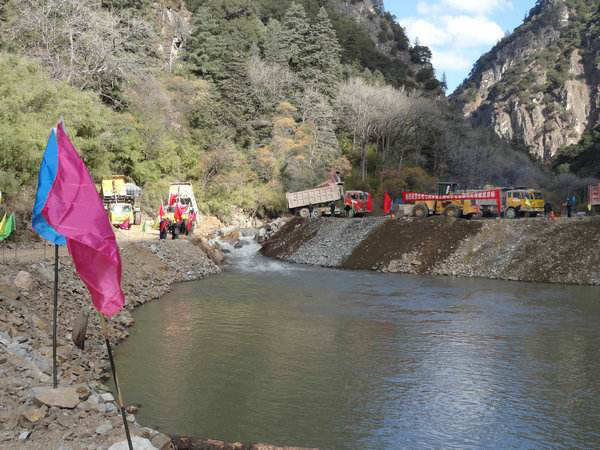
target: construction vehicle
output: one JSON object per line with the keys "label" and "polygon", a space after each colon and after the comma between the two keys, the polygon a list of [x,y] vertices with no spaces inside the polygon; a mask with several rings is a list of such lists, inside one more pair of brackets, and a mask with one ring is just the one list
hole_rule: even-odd
{"label": "construction vehicle", "polygon": [[596,214],[600,214],[600,183],[596,184],[592,184],[588,185],[588,207],[591,213]]}
{"label": "construction vehicle", "polygon": [[336,182],[312,189],[285,194],[288,201],[288,206],[291,213],[306,218],[311,216],[316,217],[323,215],[340,215],[344,214],[348,217],[360,216],[372,212],[372,199],[369,193],[361,191],[344,191],[343,182]]}
{"label": "construction vehicle", "polygon": [[[513,188],[505,187],[499,188],[501,196],[501,211],[505,218],[512,219],[525,216],[534,217],[544,213],[544,207],[545,201],[542,192],[532,189],[524,187]],[[498,215],[498,209],[494,201],[479,201],[480,207],[484,216]]]}
{"label": "construction vehicle", "polygon": [[101,185],[101,196],[111,224],[115,226],[120,226],[127,222],[130,228],[132,224],[141,225],[141,209],[138,204],[138,200],[141,195],[141,189],[133,183],[127,183],[125,177],[121,175],[117,175],[103,178]]}
{"label": "construction vehicle", "polygon": [[[187,222],[192,218],[191,229],[193,233],[193,228],[199,223],[199,212],[198,207],[193,190],[192,184],[188,182],[173,182],[169,186],[167,206],[165,216],[169,223],[169,231],[173,232],[174,230],[177,235],[179,229],[186,229]],[[181,216],[179,224],[175,217],[177,208]]]}
{"label": "construction vehicle", "polygon": [[458,183],[452,183],[444,182],[437,185],[437,194],[426,194],[411,192],[402,192],[402,202],[405,204],[413,204],[412,213],[415,217],[427,217],[430,215],[444,215],[448,217],[458,218],[462,217],[471,219],[470,218],[481,213],[479,201],[494,201],[500,206],[499,193],[497,189],[487,190],[466,190],[460,191]]}

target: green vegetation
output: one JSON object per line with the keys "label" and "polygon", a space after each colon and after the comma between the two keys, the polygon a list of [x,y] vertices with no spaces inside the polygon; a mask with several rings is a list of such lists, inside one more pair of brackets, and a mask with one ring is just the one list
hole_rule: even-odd
{"label": "green vegetation", "polygon": [[[528,157],[485,130],[474,130],[443,102],[443,88],[430,63],[431,51],[423,45],[410,46],[403,30],[379,1],[357,21],[347,12],[362,1],[274,0],[187,0],[187,10],[180,10],[179,3],[123,0],[49,0],[29,1],[7,0],[0,26],[0,92],[4,100],[0,106],[0,189],[8,194],[10,201],[30,210],[37,170],[50,127],[63,114],[69,132],[96,180],[107,174],[124,174],[144,188],[143,205],[154,210],[171,180],[193,181],[202,210],[226,218],[235,206],[252,215],[274,215],[286,210],[284,192],[316,186],[335,168],[344,172],[347,188],[362,188],[378,194],[384,189],[429,189],[437,178],[454,179],[466,185],[542,183],[544,175]],[[49,27],[57,31],[51,35],[43,32]],[[525,78],[528,86],[536,80]]]}

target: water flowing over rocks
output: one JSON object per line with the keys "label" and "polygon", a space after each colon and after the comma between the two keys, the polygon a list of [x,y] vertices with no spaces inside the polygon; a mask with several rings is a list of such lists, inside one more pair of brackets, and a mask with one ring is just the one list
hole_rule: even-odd
{"label": "water flowing over rocks", "polygon": [[508,220],[474,220],[452,219],[436,216],[425,219],[407,218],[396,220],[381,218],[292,220],[262,246],[261,251],[264,255],[292,262],[344,268],[420,274],[428,274],[542,282],[600,285],[600,218],[592,217],[565,218],[550,220],[543,218]]}

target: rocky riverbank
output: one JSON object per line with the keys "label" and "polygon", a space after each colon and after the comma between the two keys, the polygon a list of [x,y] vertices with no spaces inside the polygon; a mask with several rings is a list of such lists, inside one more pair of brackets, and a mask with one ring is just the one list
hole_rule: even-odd
{"label": "rocky riverbank", "polygon": [[[47,258],[31,258],[26,262],[13,261],[3,265],[0,280],[0,449],[105,449],[124,439],[123,426],[114,399],[107,386],[110,370],[97,313],[91,309],[88,292],[78,277],[68,256],[60,256],[59,326],[58,331],[59,389],[53,392],[51,388],[52,358],[52,310],[53,264],[49,254]],[[128,336],[128,328],[135,323],[130,311],[137,306],[160,297],[175,282],[202,278],[221,271],[215,261],[220,255],[206,244],[198,241],[176,240],[156,241],[126,243],[121,249],[123,264],[123,287],[128,304],[110,323],[111,341],[115,344]],[[169,437],[139,425],[135,419],[136,405],[129,405],[127,409],[132,435],[136,437],[136,448],[173,448]],[[71,334],[77,321],[89,311],[89,318],[84,351],[73,345]]]}
{"label": "rocky riverbank", "polygon": [[437,216],[425,219],[407,218],[398,219],[372,218],[357,219],[327,218],[308,220],[294,219],[287,224],[263,245],[262,254],[293,262],[351,269],[361,269],[388,272],[429,274],[543,282],[599,285],[600,281],[600,218],[590,217],[550,220],[542,218],[514,220],[475,220],[451,219]]}

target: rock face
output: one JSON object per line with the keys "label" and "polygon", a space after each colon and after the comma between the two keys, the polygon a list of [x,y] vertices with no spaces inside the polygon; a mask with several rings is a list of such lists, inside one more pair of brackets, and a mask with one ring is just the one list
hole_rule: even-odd
{"label": "rock face", "polygon": [[527,147],[532,154],[547,162],[563,147],[577,143],[585,132],[599,123],[600,99],[600,8],[597,0],[541,0],[531,11],[525,22],[510,35],[501,40],[493,49],[478,60],[469,76],[451,97],[451,101],[476,125],[491,127],[501,137]]}

